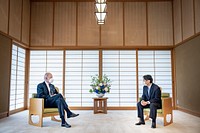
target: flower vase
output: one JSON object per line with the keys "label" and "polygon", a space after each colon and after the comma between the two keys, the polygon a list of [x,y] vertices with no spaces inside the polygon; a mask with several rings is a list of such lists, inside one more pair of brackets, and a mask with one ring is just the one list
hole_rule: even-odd
{"label": "flower vase", "polygon": [[98,94],[97,92],[96,94],[98,98],[101,98],[105,95],[102,93]]}

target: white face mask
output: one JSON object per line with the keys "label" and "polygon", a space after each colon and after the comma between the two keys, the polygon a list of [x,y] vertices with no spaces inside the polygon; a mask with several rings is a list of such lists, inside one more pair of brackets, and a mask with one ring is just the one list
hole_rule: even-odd
{"label": "white face mask", "polygon": [[49,83],[53,83],[54,79],[52,78],[50,78],[49,81]]}

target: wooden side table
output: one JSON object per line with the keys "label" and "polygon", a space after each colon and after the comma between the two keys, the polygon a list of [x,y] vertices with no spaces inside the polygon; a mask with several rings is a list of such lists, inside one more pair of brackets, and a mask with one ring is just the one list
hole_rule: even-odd
{"label": "wooden side table", "polygon": [[94,114],[99,113],[103,113],[107,114],[107,99],[109,98],[105,97],[103,98],[93,98],[94,104],[94,109],[93,107],[94,111]]}

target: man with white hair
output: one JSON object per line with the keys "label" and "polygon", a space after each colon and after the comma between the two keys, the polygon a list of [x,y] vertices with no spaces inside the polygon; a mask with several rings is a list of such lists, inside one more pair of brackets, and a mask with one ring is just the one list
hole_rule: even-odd
{"label": "man with white hair", "polygon": [[51,73],[47,72],[44,76],[44,82],[38,84],[37,89],[37,97],[40,98],[44,98],[44,107],[57,107],[59,111],[59,113],[61,120],[61,126],[64,127],[69,128],[72,126],[66,122],[65,119],[65,110],[67,113],[67,118],[75,117],[79,115],[79,114],[72,113],[69,109],[67,104],[62,95],[59,93],[57,91],[52,83],[53,81],[53,75]]}

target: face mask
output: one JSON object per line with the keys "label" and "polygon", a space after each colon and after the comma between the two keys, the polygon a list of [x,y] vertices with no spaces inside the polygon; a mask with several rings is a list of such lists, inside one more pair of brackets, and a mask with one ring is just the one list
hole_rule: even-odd
{"label": "face mask", "polygon": [[53,83],[54,79],[52,78],[50,78],[49,81],[49,83]]}

